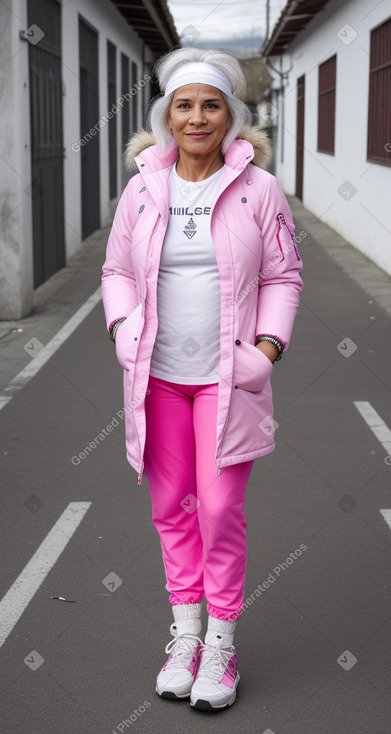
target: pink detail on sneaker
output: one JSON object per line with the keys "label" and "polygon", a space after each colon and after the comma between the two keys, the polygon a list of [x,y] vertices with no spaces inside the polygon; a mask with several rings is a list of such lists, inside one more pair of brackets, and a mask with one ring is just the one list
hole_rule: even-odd
{"label": "pink detail on sneaker", "polygon": [[162,671],[165,670],[172,657],[172,654],[170,653],[166,661],[162,667]]}
{"label": "pink detail on sneaker", "polygon": [[189,672],[193,675],[194,679],[195,678],[197,673],[200,661],[200,653],[201,647],[199,644],[195,651],[192,659],[188,667]]}
{"label": "pink detail on sneaker", "polygon": [[237,657],[235,653],[230,659],[224,672],[224,674],[221,680],[221,684],[222,684],[230,688],[233,688],[235,682],[237,671]]}

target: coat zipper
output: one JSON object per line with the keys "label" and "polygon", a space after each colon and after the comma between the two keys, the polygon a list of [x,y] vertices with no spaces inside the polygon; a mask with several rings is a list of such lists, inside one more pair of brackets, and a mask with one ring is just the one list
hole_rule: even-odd
{"label": "coat zipper", "polygon": [[[214,202],[211,213],[211,218],[212,216],[213,212],[217,203],[221,196],[232,182],[239,176],[240,176],[248,166],[248,163],[246,167],[245,167],[225,185],[223,189],[219,191],[219,193]],[[142,458],[140,469],[138,475],[138,485],[142,485],[142,478],[144,470],[144,462]],[[217,467],[217,476],[221,476],[221,468]],[[224,427],[222,432],[224,433],[225,426],[227,422],[228,414],[228,409]],[[159,217],[161,217],[161,213],[159,211]],[[216,455],[218,448],[216,445]],[[217,464],[217,454],[216,456],[216,466]],[[232,251],[231,253],[231,260],[232,258]]]}
{"label": "coat zipper", "polygon": [[[232,182],[238,178],[244,170],[236,176],[221,190],[216,198],[211,211],[211,218],[218,201],[221,196]],[[228,414],[230,406],[229,404],[228,406],[224,424],[223,429],[221,433],[221,438],[219,444],[216,443],[216,466],[217,464],[217,453],[221,443],[227,423],[228,419]],[[232,255],[232,249],[229,243],[229,248],[230,252],[232,269],[234,273],[234,270]],[[217,467],[217,476],[221,476],[221,468]],[[228,235],[228,241],[230,242]]]}

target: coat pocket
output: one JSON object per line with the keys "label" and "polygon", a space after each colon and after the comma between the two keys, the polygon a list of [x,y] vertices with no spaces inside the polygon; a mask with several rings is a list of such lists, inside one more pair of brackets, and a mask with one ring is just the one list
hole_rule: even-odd
{"label": "coat pocket", "polygon": [[233,388],[238,388],[252,392],[259,392],[264,388],[273,370],[273,365],[267,356],[256,347],[246,342],[240,340],[236,340],[234,347]]}
{"label": "coat pocket", "polygon": [[142,315],[142,304],[140,303],[120,325],[117,330],[115,340],[116,353],[119,364],[126,370],[129,371],[134,368],[140,339],[144,324],[144,318]]}

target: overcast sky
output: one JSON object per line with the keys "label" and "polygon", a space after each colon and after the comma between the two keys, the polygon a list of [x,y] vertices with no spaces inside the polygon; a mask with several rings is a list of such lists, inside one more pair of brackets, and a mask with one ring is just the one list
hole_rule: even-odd
{"label": "overcast sky", "polygon": [[[204,41],[217,40],[222,42],[226,39],[230,39],[241,36],[249,36],[264,37],[266,26],[266,0],[189,0],[168,0],[169,8],[180,36],[186,28],[186,33],[192,34],[192,28],[194,35],[198,37],[198,44]],[[270,29],[271,31],[282,10],[288,0],[270,0]]]}

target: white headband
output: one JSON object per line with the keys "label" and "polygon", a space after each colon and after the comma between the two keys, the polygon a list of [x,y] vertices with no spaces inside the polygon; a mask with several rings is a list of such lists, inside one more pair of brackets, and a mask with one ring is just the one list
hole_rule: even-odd
{"label": "white headband", "polygon": [[227,75],[217,67],[211,64],[203,62],[188,62],[175,69],[169,78],[165,90],[165,96],[169,95],[180,87],[190,84],[197,83],[202,83],[217,88],[228,96],[232,96],[232,85]]}

